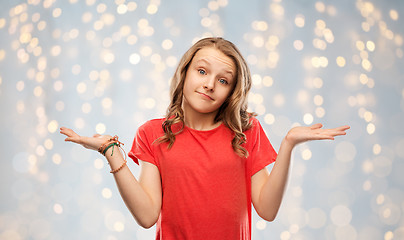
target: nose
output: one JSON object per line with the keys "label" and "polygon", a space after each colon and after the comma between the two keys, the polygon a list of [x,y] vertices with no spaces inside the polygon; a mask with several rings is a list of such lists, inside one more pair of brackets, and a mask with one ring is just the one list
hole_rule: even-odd
{"label": "nose", "polygon": [[209,91],[213,91],[214,89],[215,83],[215,79],[212,77],[208,78],[206,78],[206,79],[203,86],[204,89]]}

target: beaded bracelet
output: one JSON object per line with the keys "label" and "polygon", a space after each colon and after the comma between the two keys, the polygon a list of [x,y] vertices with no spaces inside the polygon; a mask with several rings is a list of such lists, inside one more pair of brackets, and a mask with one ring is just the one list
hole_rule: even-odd
{"label": "beaded bracelet", "polygon": [[114,174],[121,170],[126,164],[127,163],[126,159],[125,159],[123,164],[118,168],[114,170],[111,170],[110,173]]}

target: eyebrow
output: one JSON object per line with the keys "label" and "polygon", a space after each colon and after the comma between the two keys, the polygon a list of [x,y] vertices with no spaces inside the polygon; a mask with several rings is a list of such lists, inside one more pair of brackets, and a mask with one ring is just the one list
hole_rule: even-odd
{"label": "eyebrow", "polygon": [[[210,65],[212,64],[208,61],[204,59],[199,59],[196,63],[202,62],[208,65]],[[231,70],[225,70],[226,74],[231,74],[232,78],[234,76],[233,73],[233,71]]]}

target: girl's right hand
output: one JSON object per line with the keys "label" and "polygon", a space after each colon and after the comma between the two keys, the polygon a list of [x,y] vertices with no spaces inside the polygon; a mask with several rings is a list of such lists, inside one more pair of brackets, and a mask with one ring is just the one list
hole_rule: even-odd
{"label": "girl's right hand", "polygon": [[63,127],[60,128],[60,133],[68,137],[64,140],[66,141],[73,142],[79,144],[88,149],[90,149],[98,151],[99,147],[100,147],[109,140],[111,139],[111,136],[107,135],[102,135],[96,134],[91,137],[81,136],[76,133],[71,129]]}

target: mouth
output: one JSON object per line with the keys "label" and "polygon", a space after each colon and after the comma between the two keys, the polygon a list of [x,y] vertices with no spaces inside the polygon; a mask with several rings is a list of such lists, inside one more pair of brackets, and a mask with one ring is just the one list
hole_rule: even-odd
{"label": "mouth", "polygon": [[197,93],[204,97],[205,98],[206,98],[213,101],[214,99],[208,95],[197,91]]}

